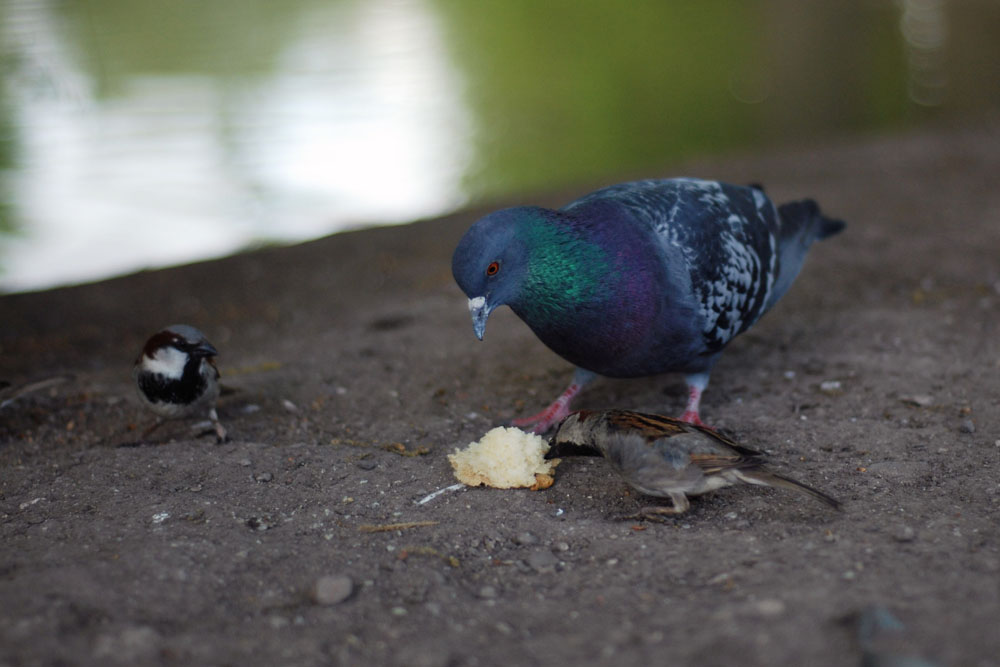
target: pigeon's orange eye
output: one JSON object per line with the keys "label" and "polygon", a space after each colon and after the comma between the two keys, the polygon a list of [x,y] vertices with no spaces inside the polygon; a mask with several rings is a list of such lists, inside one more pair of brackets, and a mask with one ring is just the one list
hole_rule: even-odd
{"label": "pigeon's orange eye", "polygon": [[495,261],[490,263],[486,269],[486,275],[491,276],[495,275],[499,272],[500,266],[499,262]]}

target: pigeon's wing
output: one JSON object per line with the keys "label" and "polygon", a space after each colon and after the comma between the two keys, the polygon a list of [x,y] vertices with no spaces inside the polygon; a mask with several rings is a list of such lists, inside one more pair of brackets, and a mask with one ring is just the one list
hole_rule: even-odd
{"label": "pigeon's wing", "polygon": [[686,262],[692,289],[702,320],[702,332],[708,353],[718,351],[736,335],[750,327],[767,309],[778,270],[777,236],[779,232],[779,223],[775,207],[759,188],[738,186],[696,179],[669,179],[641,181],[616,185],[597,191],[567,206],[566,211],[599,200],[611,200],[627,207],[634,217],[642,221],[668,245],[674,248]]}

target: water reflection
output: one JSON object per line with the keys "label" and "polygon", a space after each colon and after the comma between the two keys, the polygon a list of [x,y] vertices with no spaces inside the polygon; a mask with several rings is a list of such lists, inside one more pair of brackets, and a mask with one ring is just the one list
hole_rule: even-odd
{"label": "water reflection", "polygon": [[458,82],[443,53],[434,15],[415,2],[314,2],[248,3],[241,0],[222,13],[217,3],[80,3],[59,14],[55,5],[30,1],[10,4],[8,29],[18,58],[9,77],[21,156],[10,187],[24,235],[4,241],[5,288],[31,287],[222,254],[262,241],[301,239],[321,235],[337,226],[406,220],[439,212],[462,203],[459,181],[466,157],[464,108],[457,97]]}
{"label": "water reflection", "polygon": [[228,253],[254,243],[308,238],[358,224],[403,221],[441,213],[466,201],[660,168],[683,156],[909,123],[923,118],[999,107],[1000,5],[939,0],[824,0],[819,2],[710,0],[698,3],[508,0],[486,3],[437,0],[157,0],[139,3],[122,0],[9,0],[2,6],[0,152],[5,207],[0,207],[0,289],[32,288]]}

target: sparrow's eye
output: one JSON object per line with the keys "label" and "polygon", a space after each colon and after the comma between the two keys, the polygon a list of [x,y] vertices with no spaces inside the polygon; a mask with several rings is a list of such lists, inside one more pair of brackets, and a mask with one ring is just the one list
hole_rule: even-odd
{"label": "sparrow's eye", "polygon": [[500,268],[500,263],[497,261],[492,261],[486,269],[486,276],[494,276],[499,272]]}

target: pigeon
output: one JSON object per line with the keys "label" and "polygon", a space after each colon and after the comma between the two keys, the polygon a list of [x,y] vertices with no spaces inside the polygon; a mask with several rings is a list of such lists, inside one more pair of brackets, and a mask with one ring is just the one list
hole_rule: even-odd
{"label": "pigeon", "polygon": [[511,308],[548,347],[576,367],[571,384],[552,404],[536,415],[512,422],[541,434],[567,416],[572,399],[597,376],[628,378],[675,372],[684,373],[689,397],[683,420],[702,425],[698,408],[712,369],[727,343],[754,324],[790,288],[812,243],[840,232],[846,223],[824,217],[815,202],[808,199],[775,206],[758,185],[740,186],[688,177],[623,183],[598,190],[556,210],[531,206],[503,209],[481,218],[464,234],[453,255],[451,271],[467,298],[475,335],[482,340],[490,313],[503,304]]}
{"label": "pigeon", "polygon": [[643,494],[671,499],[673,506],[656,506],[643,508],[637,518],[655,519],[663,515],[682,514],[690,508],[688,496],[698,495],[741,482],[788,489],[809,495],[835,509],[840,509],[840,502],[826,494],[802,483],[765,469],[763,453],[739,445],[711,429],[669,417],[623,410],[609,410],[604,412],[584,411],[572,413],[558,427],[551,440],[546,459],[577,455],[603,456],[628,484]]}
{"label": "pigeon", "polygon": [[133,376],[140,399],[157,417],[156,422],[142,434],[147,437],[167,419],[183,418],[201,414],[207,415],[212,423],[219,443],[228,441],[228,434],[220,422],[214,405],[220,393],[219,373],[213,361],[218,351],[199,330],[189,325],[177,324],[165,328],[148,339],[133,366]]}

